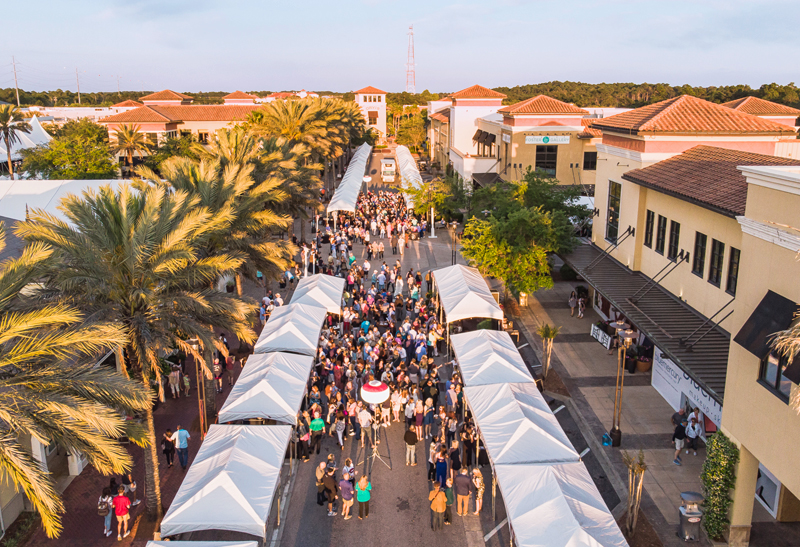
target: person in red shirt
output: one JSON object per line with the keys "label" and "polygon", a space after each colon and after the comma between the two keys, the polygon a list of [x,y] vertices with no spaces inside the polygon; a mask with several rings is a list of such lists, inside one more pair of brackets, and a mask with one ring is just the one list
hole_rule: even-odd
{"label": "person in red shirt", "polygon": [[[118,495],[113,498],[113,504],[118,524],[118,541],[121,541],[123,537],[127,537],[131,532],[128,530],[129,512],[131,505],[130,499],[124,494],[124,489],[121,485],[118,490]],[[124,527],[124,535],[122,533]]]}

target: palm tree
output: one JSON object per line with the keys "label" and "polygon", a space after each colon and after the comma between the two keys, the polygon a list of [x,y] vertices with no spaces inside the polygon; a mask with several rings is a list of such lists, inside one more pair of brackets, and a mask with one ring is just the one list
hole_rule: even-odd
{"label": "palm tree", "polygon": [[550,369],[551,359],[554,339],[559,333],[561,327],[552,326],[546,323],[537,328],[537,333],[540,337],[542,341],[543,349],[542,378],[542,382],[545,381]]}
{"label": "palm tree", "polygon": [[[78,310],[68,305],[52,303],[36,308],[20,309],[20,291],[35,279],[37,267],[52,259],[53,251],[45,245],[38,243],[26,247],[19,258],[6,260],[0,263],[0,396],[0,472],[22,490],[42,519],[42,525],[49,538],[60,534],[63,505],[52,478],[31,454],[29,440],[26,449],[21,442],[27,435],[45,445],[55,442],[71,453],[81,453],[102,474],[120,474],[132,467],[131,458],[115,439],[127,433],[135,442],[143,442],[142,436],[128,427],[119,410],[132,414],[150,407],[149,392],[112,369],[94,366],[100,352],[124,341],[124,332],[120,327],[105,323],[86,324]],[[0,223],[0,253],[5,247],[5,227]]]}
{"label": "palm tree", "polygon": [[[124,183],[116,192],[108,186],[64,198],[60,207],[70,224],[39,210],[32,211],[30,222],[20,223],[16,233],[30,242],[51,245],[55,257],[40,270],[42,289],[33,291],[34,298],[55,298],[57,302],[73,303],[91,317],[124,326],[126,335],[119,351],[126,371],[148,388],[155,385],[160,399],[164,397],[159,355],[175,347],[199,361],[207,378],[211,376],[202,354],[213,348],[226,352],[210,327],[226,330],[247,344],[256,339],[248,321],[255,304],[216,290],[211,285],[221,277],[239,268],[244,259],[225,254],[203,257],[201,253],[206,239],[228,229],[234,218],[230,212],[213,214],[209,209],[198,205],[199,198],[184,191],[168,192],[164,187],[143,185],[139,191]],[[147,513],[154,520],[163,514],[158,466],[158,456],[152,409],[149,405],[144,413],[148,448],[144,454]],[[198,339],[200,350],[195,349],[186,339]]]}
{"label": "palm tree", "polygon": [[20,133],[30,133],[31,129],[30,125],[22,116],[17,106],[10,105],[0,105],[0,138],[5,144],[7,156],[8,167],[10,178],[14,180],[14,174],[11,153],[11,148],[13,144],[20,142]]}
{"label": "palm tree", "polygon": [[144,133],[140,132],[140,126],[136,125],[131,126],[127,125],[121,125],[116,132],[116,139],[111,148],[112,153],[122,153],[126,159],[126,166],[132,169],[134,154],[138,152],[141,158],[144,152],[151,152],[152,146]]}

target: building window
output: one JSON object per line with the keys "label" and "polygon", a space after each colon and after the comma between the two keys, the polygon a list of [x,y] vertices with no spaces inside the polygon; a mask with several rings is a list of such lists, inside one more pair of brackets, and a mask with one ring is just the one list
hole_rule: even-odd
{"label": "building window", "polygon": [[362,102],[368,102],[368,95],[367,97],[366,95],[362,97]]}
{"label": "building window", "polygon": [[203,143],[201,144],[206,144],[208,143],[209,135],[207,132],[198,132],[198,142]]}
{"label": "building window", "polygon": [[649,248],[652,248],[653,233],[655,216],[654,211],[646,210],[646,220],[644,241],[644,245]]}
{"label": "building window", "polygon": [[664,253],[666,238],[666,234],[667,220],[664,216],[658,215],[658,221],[656,237],[656,252],[663,255]]}
{"label": "building window", "polygon": [[724,255],[724,244],[712,238],[711,256],[710,260],[708,281],[718,287],[720,286]]}
{"label": "building window", "polygon": [[557,152],[558,145],[550,145],[546,146],[536,146],[536,170],[540,170],[552,176],[556,176]]}
{"label": "building window", "polygon": [[792,382],[783,374],[789,363],[785,356],[778,356],[776,353],[772,352],[762,360],[759,375],[759,382],[766,387],[784,401],[788,402],[790,394]]}
{"label": "building window", "polygon": [[584,166],[584,170],[596,170],[597,160],[597,152],[584,152],[583,160]]}
{"label": "building window", "polygon": [[368,125],[374,126],[378,124],[378,113],[375,111],[369,111],[368,114]]}
{"label": "building window", "polygon": [[680,228],[680,224],[673,220],[670,224],[670,235],[668,251],[667,255],[669,259],[673,260],[677,258],[678,252],[679,242]]}
{"label": "building window", "polygon": [[696,231],[696,235],[694,249],[694,255],[692,272],[698,276],[703,277],[704,271],[704,266],[707,242],[707,235]]}
{"label": "building window", "polygon": [[379,94],[379,96],[377,96],[377,102],[382,102],[382,98]]}
{"label": "building window", "polygon": [[[607,216],[606,235],[606,239],[611,242],[616,242],[618,236],[619,224],[619,216],[621,196],[621,184],[610,181]],[[537,147],[537,157],[538,155],[538,148],[542,147]],[[538,168],[538,159],[537,166]]]}
{"label": "building window", "polygon": [[740,260],[740,250],[731,247],[726,287],[726,292],[735,297],[738,279],[738,272]]}

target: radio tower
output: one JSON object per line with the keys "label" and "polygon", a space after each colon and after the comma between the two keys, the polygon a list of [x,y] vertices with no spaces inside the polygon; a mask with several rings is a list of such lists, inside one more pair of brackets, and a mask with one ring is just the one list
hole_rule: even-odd
{"label": "radio tower", "polygon": [[409,38],[408,43],[408,56],[406,76],[406,92],[411,93],[415,93],[415,66],[414,43],[413,25],[410,25],[408,34]]}

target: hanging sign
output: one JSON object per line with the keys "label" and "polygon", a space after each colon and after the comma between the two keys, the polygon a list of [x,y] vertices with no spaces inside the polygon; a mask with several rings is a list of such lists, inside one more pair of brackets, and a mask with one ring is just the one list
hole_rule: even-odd
{"label": "hanging sign", "polygon": [[549,144],[553,145],[562,144],[569,144],[570,140],[570,135],[564,136],[525,136],[525,144]]}
{"label": "hanging sign", "polygon": [[607,349],[609,349],[611,345],[611,337],[607,333],[603,331],[594,323],[591,328],[591,336],[599,342]]}
{"label": "hanging sign", "polygon": [[683,395],[718,427],[721,421],[722,406],[704,389],[700,386],[685,372],[671,360],[666,357],[661,357],[662,352],[658,347],[654,347],[654,354],[652,371],[651,384],[676,411],[681,407]]}

